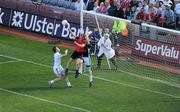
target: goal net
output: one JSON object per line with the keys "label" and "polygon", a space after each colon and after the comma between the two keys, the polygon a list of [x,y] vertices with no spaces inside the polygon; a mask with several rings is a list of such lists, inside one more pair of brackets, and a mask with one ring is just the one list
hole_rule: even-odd
{"label": "goal net", "polygon": [[[116,52],[116,58],[117,58],[116,62],[118,66],[117,71],[123,74],[133,75],[133,76],[157,81],[173,86],[180,88],[180,32],[173,30],[158,27],[151,23],[148,24],[144,23],[132,23],[131,21],[113,17],[103,14],[96,13],[91,11],[87,11],[83,10],[81,19],[82,17],[81,26],[83,22],[83,28],[88,27],[93,33],[91,34],[92,46],[90,51],[92,62],[93,70],[97,67],[98,62],[97,61],[97,55],[99,48],[97,45],[97,43],[104,33],[107,32],[110,34],[110,38],[112,43],[112,47]],[[109,65],[111,69],[115,69],[112,63],[104,57],[102,58],[101,69],[109,69]],[[124,30],[124,22],[126,26],[127,31]],[[120,31],[116,30],[120,29]]]}

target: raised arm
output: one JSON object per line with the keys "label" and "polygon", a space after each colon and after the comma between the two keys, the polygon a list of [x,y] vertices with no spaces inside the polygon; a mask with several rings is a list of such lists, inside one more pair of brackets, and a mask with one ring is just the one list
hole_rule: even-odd
{"label": "raised arm", "polygon": [[73,31],[72,33],[72,31],[69,27],[68,31],[69,30],[72,36],[76,37],[76,35],[75,35]]}
{"label": "raised arm", "polygon": [[64,53],[63,55],[62,53],[62,57],[67,56],[68,52],[67,48]]}
{"label": "raised arm", "polygon": [[86,45],[84,44],[80,44],[75,41],[74,42],[77,46],[84,47]]}

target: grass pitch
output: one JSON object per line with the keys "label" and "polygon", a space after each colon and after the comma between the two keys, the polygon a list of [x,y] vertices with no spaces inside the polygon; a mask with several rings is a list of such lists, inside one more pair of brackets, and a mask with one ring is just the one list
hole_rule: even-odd
{"label": "grass pitch", "polygon": [[[74,88],[66,88],[65,81],[60,81],[53,85],[53,89],[48,87],[47,81],[55,77],[52,70],[53,60],[52,45],[47,44],[19,38],[5,34],[0,33],[0,38],[0,108],[0,112],[82,112],[90,112],[88,111],[97,112],[180,112],[180,89],[154,80],[145,79],[131,74],[136,74],[140,76],[145,75],[160,78],[164,75],[163,79],[172,80],[179,84],[179,75],[172,74],[167,72],[152,68],[147,67],[124,61],[119,61],[119,71],[94,71],[94,84],[92,88],[88,88],[88,80],[87,73],[84,75],[76,79],[74,77],[74,71],[69,73],[69,77],[72,84]],[[70,51],[68,56],[63,58],[62,63],[64,68],[70,55],[72,51]],[[168,79],[168,75],[173,76],[173,78]],[[63,47],[60,52],[64,52]]]}

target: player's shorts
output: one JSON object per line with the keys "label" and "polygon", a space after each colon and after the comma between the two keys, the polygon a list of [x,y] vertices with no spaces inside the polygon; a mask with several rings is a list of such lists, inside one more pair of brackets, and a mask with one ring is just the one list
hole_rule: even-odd
{"label": "player's shorts", "polygon": [[54,66],[53,68],[54,74],[58,77],[62,75],[65,75],[65,72],[62,66]]}
{"label": "player's shorts", "polygon": [[82,52],[78,52],[75,50],[71,56],[71,57],[73,60],[79,58],[81,58],[83,53]]}
{"label": "player's shorts", "polygon": [[86,67],[90,67],[91,63],[91,59],[88,57],[83,57],[83,61]]}

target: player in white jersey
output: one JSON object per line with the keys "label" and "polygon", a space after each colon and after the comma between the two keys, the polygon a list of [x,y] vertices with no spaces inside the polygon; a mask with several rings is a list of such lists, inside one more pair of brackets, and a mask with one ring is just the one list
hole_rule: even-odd
{"label": "player in white jersey", "polygon": [[52,80],[48,81],[49,86],[51,87],[53,83],[55,83],[57,81],[61,80],[62,78],[65,79],[66,82],[68,87],[72,87],[70,82],[68,78],[69,77],[65,77],[65,72],[61,64],[61,61],[62,57],[67,55],[68,51],[67,49],[64,54],[62,54],[60,53],[60,49],[57,47],[53,47],[53,49],[52,49],[54,53],[54,63],[53,70],[56,76],[56,78]]}
{"label": "player in white jersey", "polygon": [[117,67],[115,59],[115,52],[113,48],[112,50],[111,44],[112,46],[111,40],[109,38],[109,34],[105,33],[103,37],[102,36],[97,44],[100,48],[99,49],[98,55],[97,60],[98,58],[97,68],[100,68],[103,55],[105,54],[106,58],[111,60],[112,64],[116,67],[117,70]]}

